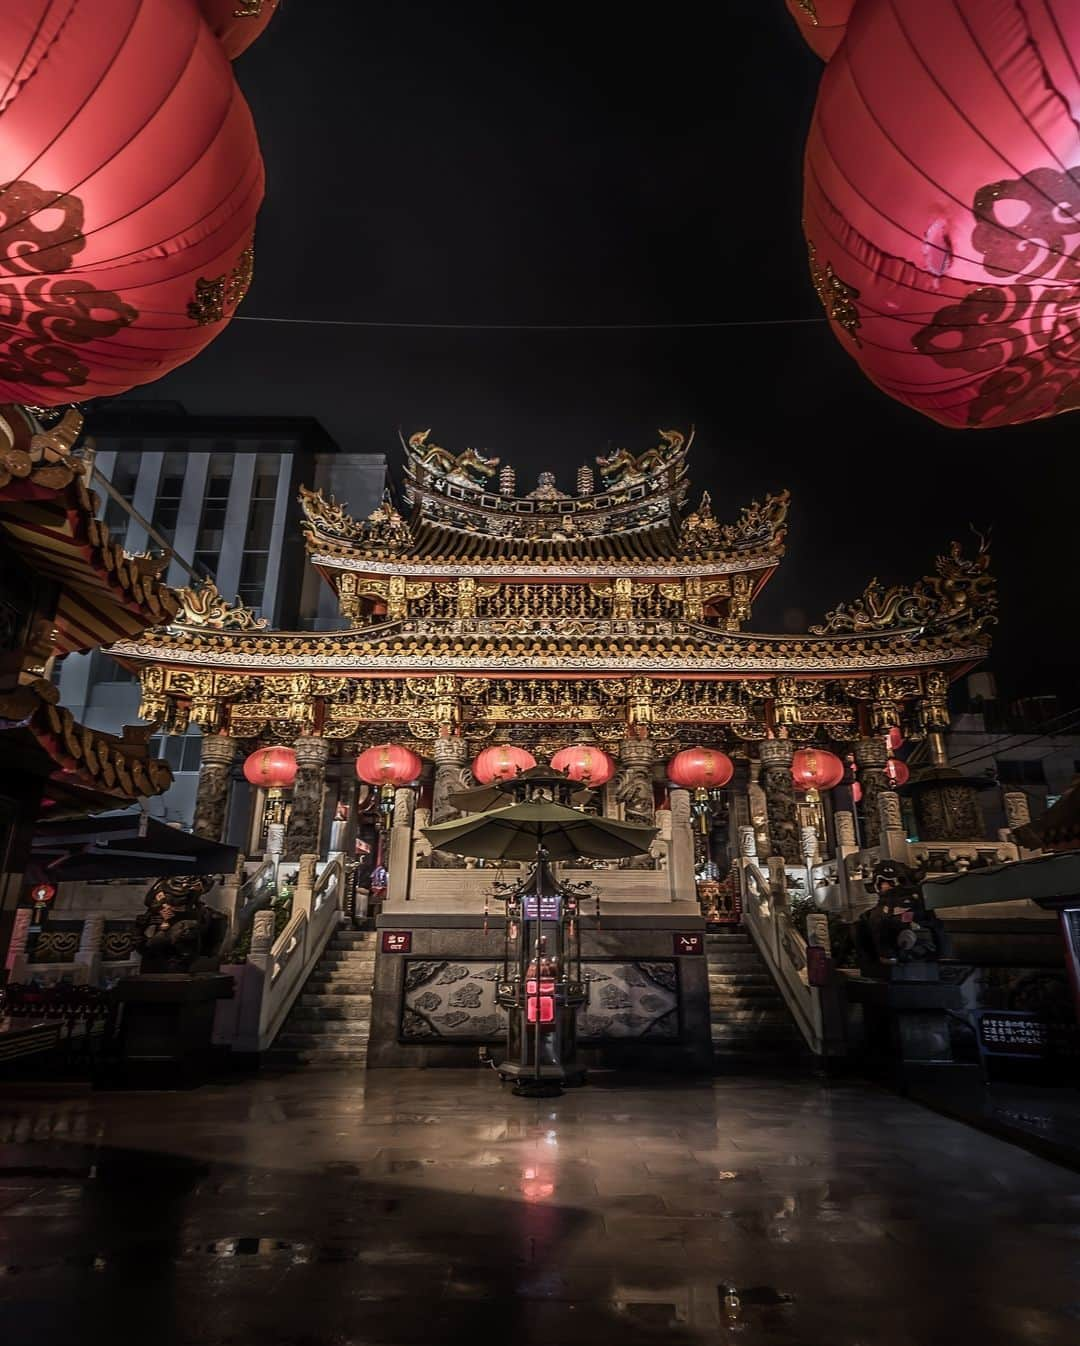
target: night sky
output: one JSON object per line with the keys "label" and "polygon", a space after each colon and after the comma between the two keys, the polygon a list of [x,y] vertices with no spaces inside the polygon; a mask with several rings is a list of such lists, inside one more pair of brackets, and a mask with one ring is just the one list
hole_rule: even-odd
{"label": "night sky", "polygon": [[[253,316],[411,324],[674,324],[820,318],[800,234],[801,152],[820,69],[778,0],[730,0],[722,7],[577,5],[510,6],[284,0],[278,16],[235,68],[257,118],[269,185],[256,236],[256,280],[241,312]],[[756,629],[801,630],[838,600],[856,597],[873,574],[888,582],[923,575],[952,538],[991,524],[1002,600],[992,667],[1005,697],[1056,690],[1065,709],[1079,704],[1076,415],[1007,431],[948,431],[895,404],[868,383],[822,322],[666,331],[478,331],[278,325],[239,320],[190,366],[134,395],[180,399],[190,411],[316,415],[345,448],[399,454],[396,431],[433,427],[432,440],[458,451],[470,445],[517,465],[519,484],[549,465],[571,491],[575,465],[611,447],[649,448],[659,426],[698,426],[691,473],[726,521],[752,496],[787,485],[794,494],[787,559],[754,613]]]}

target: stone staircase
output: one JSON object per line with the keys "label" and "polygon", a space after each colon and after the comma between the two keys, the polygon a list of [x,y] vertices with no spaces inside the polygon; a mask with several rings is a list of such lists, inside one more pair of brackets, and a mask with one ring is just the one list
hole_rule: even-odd
{"label": "stone staircase", "polygon": [[748,932],[734,927],[728,933],[706,933],[706,950],[709,984],[711,1032],[714,1058],[718,1063],[738,1064],[742,1062],[789,1062],[803,1054],[803,1039],[767,967]]}
{"label": "stone staircase", "polygon": [[359,931],[343,928],[333,935],[288,1016],[267,1058],[272,1065],[318,1065],[363,1068],[366,1063],[371,1013],[371,995],[375,964],[376,934],[374,930]]}

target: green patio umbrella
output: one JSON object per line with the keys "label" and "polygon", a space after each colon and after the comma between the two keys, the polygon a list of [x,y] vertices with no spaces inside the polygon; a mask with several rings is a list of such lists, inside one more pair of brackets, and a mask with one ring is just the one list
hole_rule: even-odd
{"label": "green patio umbrella", "polygon": [[582,856],[603,859],[618,859],[647,853],[657,829],[642,824],[623,822],[583,813],[577,809],[547,800],[535,800],[514,804],[487,812],[469,815],[422,829],[425,837],[438,849],[465,856],[497,860],[536,860],[538,850],[544,850],[551,861]]}

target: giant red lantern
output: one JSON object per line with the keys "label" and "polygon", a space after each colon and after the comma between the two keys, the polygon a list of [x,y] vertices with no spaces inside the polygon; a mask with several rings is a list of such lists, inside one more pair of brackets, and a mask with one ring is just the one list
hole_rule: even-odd
{"label": "giant red lantern", "polygon": [[286,746],[277,745],[257,749],[248,756],[243,765],[243,774],[250,784],[270,790],[280,790],[292,786],[297,773],[297,762],[294,750]]}
{"label": "giant red lantern", "polygon": [[855,0],[786,0],[787,7],[807,43],[818,56],[826,61],[833,55],[843,37]]}
{"label": "giant red lantern", "polygon": [[841,782],[846,771],[842,760],[832,752],[814,748],[797,750],[793,755],[791,770],[796,789],[804,791],[831,789]]}
{"label": "giant red lantern", "polygon": [[594,745],[588,744],[576,744],[556,752],[551,759],[551,765],[555,770],[563,772],[573,780],[595,789],[601,787],[615,775],[615,764],[610,755]]}
{"label": "giant red lantern", "polygon": [[536,758],[524,749],[511,745],[495,745],[480,752],[474,760],[472,766],[472,774],[480,785],[489,785],[496,781],[508,780],[536,765]]}
{"label": "giant red lantern", "polygon": [[886,761],[885,772],[891,787],[898,788],[906,784],[910,778],[910,769],[903,760],[891,757]]}
{"label": "giant red lantern", "polygon": [[845,36],[823,73],[806,151],[804,217],[813,280],[838,339],[884,392],[950,427],[988,427],[1023,422],[1080,406],[1080,128],[1080,6],[1073,0],[856,0]]}
{"label": "giant red lantern", "polygon": [[698,746],[678,752],[668,763],[667,776],[677,786],[688,789],[705,790],[723,788],[731,779],[734,772],[734,764],[729,756],[718,750]]}
{"label": "giant red lantern", "polygon": [[198,0],[199,7],[207,23],[218,38],[230,60],[234,60],[248,48],[261,34],[277,9],[278,0]]}
{"label": "giant red lantern", "polygon": [[356,772],[359,779],[372,786],[396,786],[408,784],[418,779],[422,769],[422,762],[419,756],[407,748],[394,744],[386,744],[368,748],[357,757]]}
{"label": "giant red lantern", "polygon": [[263,166],[250,112],[219,44],[192,3],[174,0],[5,0],[0,16],[0,400],[51,405],[118,393],[156,378],[191,358],[222,330],[245,292],[251,277],[253,225],[263,192]]}

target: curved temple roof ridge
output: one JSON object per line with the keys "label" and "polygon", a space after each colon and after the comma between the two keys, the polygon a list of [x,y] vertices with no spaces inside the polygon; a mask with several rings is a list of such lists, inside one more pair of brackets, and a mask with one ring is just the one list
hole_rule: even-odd
{"label": "curved temple roof ridge", "polygon": [[974,556],[966,556],[961,541],[953,540],[947,552],[935,558],[935,573],[910,584],[882,585],[875,576],[859,598],[828,611],[823,622],[809,627],[812,635],[853,634],[908,630],[919,634],[942,633],[976,635],[994,622],[997,604],[996,581],[990,573],[989,531],[983,533],[971,528],[979,544]]}
{"label": "curved temple roof ridge", "polygon": [[456,454],[432,442],[427,428],[401,439],[405,455],[404,501],[411,512],[406,520],[389,494],[365,521],[353,518],[343,503],[302,486],[299,497],[309,551],[325,557],[405,558],[421,563],[432,560],[560,561],[580,558],[641,560],[691,558],[727,560],[755,557],[774,563],[782,556],[790,494],[785,490],[746,505],[733,523],[721,524],[715,519],[708,491],[690,514],[681,513],[689,490],[685,461],[695,431],[659,430],[659,444],[636,455],[621,447],[578,469],[575,495],[559,490],[552,472],[541,472],[536,487],[521,493],[514,468],[471,447]]}

